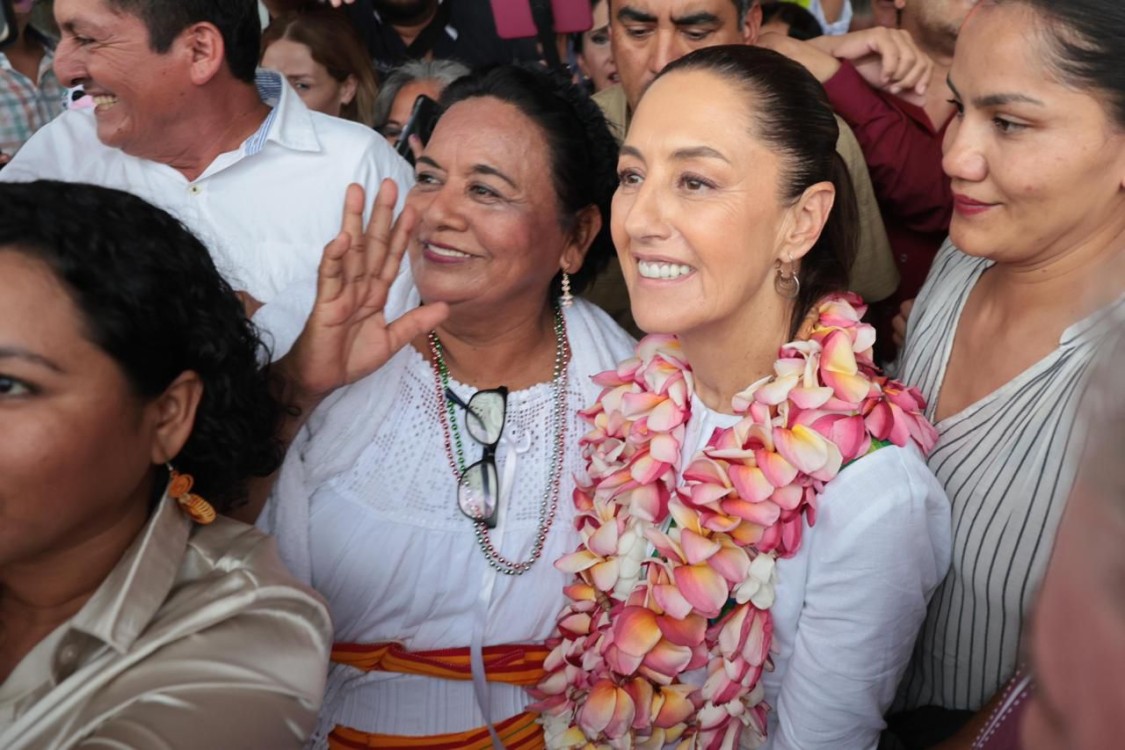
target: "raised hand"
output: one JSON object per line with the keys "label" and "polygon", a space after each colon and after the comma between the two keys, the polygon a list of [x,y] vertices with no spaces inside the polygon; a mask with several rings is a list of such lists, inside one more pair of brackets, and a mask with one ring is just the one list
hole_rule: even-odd
{"label": "raised hand", "polygon": [[350,185],[346,194],[341,233],[325,247],[319,269],[316,302],[303,331],[290,352],[277,363],[291,391],[291,399],[304,404],[314,404],[339,387],[355,382],[379,368],[412,339],[433,328],[449,314],[445,303],[429,304],[411,310],[388,324],[384,312],[389,289],[396,277],[415,222],[413,210],[407,207],[392,225],[398,190],[395,182],[385,179],[375,200],[370,222],[363,228],[364,191],[359,185]]}
{"label": "raised hand", "polygon": [[907,31],[882,27],[876,27],[839,36],[817,38],[807,42],[838,59],[850,61],[871,86],[901,95],[922,95],[929,85],[934,65],[933,60],[917,46]]}

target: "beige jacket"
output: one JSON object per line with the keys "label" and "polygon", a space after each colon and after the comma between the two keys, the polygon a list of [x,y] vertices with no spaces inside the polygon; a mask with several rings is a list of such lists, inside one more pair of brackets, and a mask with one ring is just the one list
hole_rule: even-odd
{"label": "beige jacket", "polygon": [[[850,171],[859,211],[859,234],[857,252],[851,275],[851,288],[869,302],[875,302],[890,296],[898,286],[899,277],[863,154],[851,128],[837,116],[840,132],[837,149]],[[586,292],[585,296],[606,310],[623,326],[637,334],[629,309],[628,295],[619,266],[615,258],[608,268]],[[601,108],[619,142],[623,142],[630,118],[624,91],[619,84],[594,94],[593,99]]]}
{"label": "beige jacket", "polygon": [[0,687],[0,748],[7,750],[60,750],[64,748],[141,748],[151,750],[300,748],[312,729],[323,694],[331,640],[331,626],[325,606],[315,593],[295,582],[281,564],[272,539],[253,528],[221,516],[210,526],[194,526],[171,500],[164,500],[127,553],[79,613],[37,645]]}

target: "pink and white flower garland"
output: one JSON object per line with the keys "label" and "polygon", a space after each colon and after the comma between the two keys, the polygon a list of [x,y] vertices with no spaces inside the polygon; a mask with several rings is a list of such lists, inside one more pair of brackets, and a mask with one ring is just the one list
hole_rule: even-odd
{"label": "pink and white flower garland", "polygon": [[[769,669],[776,558],[793,556],[800,547],[805,520],[814,525],[819,494],[842,467],[884,444],[904,445],[911,439],[928,453],[937,435],[922,413],[925,405],[919,392],[880,375],[871,357],[875,329],[860,321],[865,308],[855,295],[836,295],[821,301],[810,338],[783,345],[771,376],[749,386],[732,401],[743,418],[731,428],[716,430],[703,450],[688,463],[678,486],[693,387],[691,371],[674,336],[649,336],[639,343],[636,357],[594,379],[604,389],[597,403],[582,414],[593,427],[583,440],[589,479],[575,490],[580,548],[556,562],[558,569],[575,574],[545,668],[548,674],[535,690],[549,748],[632,748],[656,750],[674,742],[677,748],[726,748],[764,744],[767,710],[760,675]],[[681,680],[686,673],[698,671],[690,685]]]}

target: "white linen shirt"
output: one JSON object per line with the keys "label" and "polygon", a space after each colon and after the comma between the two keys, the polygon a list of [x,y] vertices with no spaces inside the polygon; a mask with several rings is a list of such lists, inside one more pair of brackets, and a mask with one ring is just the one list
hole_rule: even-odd
{"label": "white linen shirt", "polygon": [[136,157],[99,142],[94,110],[70,110],[36,133],[0,173],[0,181],[27,181],[45,179],[91,183],[130,192],[164,209],[182,221],[209,248],[217,268],[235,289],[246,291],[264,303],[297,280],[314,276],[325,245],[338,234],[345,190],[352,181],[364,187],[370,204],[383,178],[392,178],[399,186],[398,212],[413,181],[412,169],[376,132],[362,125],[309,110],[288,83],[274,71],[259,70],[257,84],[262,100],[273,107],[259,130],[234,151],[220,154],[196,180],[188,181],[182,173],[165,164]]}
{"label": "white linen shirt", "polygon": [[[926,614],[929,599],[949,568],[951,554],[950,503],[917,447],[891,445],[849,464],[826,486],[819,499],[815,526],[805,526],[800,548],[792,557],[777,560],[771,655],[775,669],[762,675],[765,700],[769,705],[767,750],[875,750],[884,724],[883,715],[891,703]],[[741,417],[713,411],[693,396],[684,455],[695,456],[706,444],[715,429],[733,426]]]}

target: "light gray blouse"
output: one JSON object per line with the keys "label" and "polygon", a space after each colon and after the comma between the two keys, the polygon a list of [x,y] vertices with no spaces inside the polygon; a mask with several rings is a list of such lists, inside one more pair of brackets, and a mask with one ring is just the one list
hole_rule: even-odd
{"label": "light gray blouse", "polygon": [[126,554],[79,613],[38,644],[0,686],[0,748],[7,750],[53,750],[65,748],[144,748],[148,750],[182,750],[201,748],[300,748],[311,730],[322,698],[331,639],[331,624],[320,597],[292,579],[279,560],[272,540],[250,526],[221,517],[209,526],[194,526],[171,499],[164,499]]}

